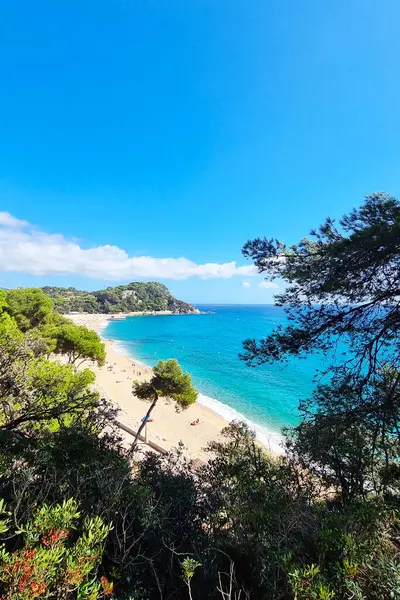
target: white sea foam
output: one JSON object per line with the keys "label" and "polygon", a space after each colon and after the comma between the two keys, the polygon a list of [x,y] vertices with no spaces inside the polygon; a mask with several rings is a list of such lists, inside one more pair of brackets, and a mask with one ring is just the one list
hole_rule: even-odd
{"label": "white sea foam", "polygon": [[120,355],[127,355],[131,358],[128,348],[124,345],[124,343],[118,340],[116,340],[112,338],[111,340],[112,342],[112,346],[116,353]]}
{"label": "white sea foam", "polygon": [[[152,368],[142,362],[132,355],[130,350],[128,346],[127,346],[121,341],[114,339],[112,339],[112,346],[115,352],[120,355],[129,357],[131,361],[132,359],[136,364],[141,365],[146,368]],[[108,339],[110,338],[105,338]]]}
{"label": "white sea foam", "polygon": [[97,332],[100,338],[103,340],[108,338],[104,338],[102,334],[103,334],[104,330],[107,329],[109,322],[110,321],[106,320],[100,324]]}
{"label": "white sea foam", "polygon": [[273,452],[277,454],[283,454],[283,436],[279,433],[268,429],[262,426],[257,424],[229,406],[215,399],[200,393],[199,392],[198,402],[222,417],[228,422],[235,421],[244,421],[256,434],[257,439],[265,446]]}

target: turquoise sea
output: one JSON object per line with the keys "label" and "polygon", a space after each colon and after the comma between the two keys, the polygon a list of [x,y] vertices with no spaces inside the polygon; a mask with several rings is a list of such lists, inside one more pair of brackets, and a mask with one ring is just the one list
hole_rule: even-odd
{"label": "turquoise sea", "polygon": [[201,311],[211,311],[212,314],[190,315],[130,317],[123,321],[110,322],[102,333],[103,338],[115,338],[120,353],[126,353],[147,365],[154,366],[159,359],[176,358],[185,370],[191,374],[194,384],[201,393],[199,400],[229,420],[242,417],[249,422],[262,440],[268,439],[271,446],[279,443],[279,432],[282,427],[296,424],[298,420],[298,404],[300,399],[308,396],[315,385],[313,378],[317,369],[325,366],[322,357],[311,356],[304,360],[291,359],[288,365],[275,364],[252,368],[245,365],[237,356],[242,349],[242,341],[248,338],[259,338],[271,332],[278,324],[286,321],[283,309],[269,305],[197,305]]}

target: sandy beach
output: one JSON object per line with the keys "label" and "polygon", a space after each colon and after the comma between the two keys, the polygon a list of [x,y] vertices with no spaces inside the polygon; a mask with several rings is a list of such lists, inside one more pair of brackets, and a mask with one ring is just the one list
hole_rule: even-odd
{"label": "sandy beach", "polygon": [[[208,443],[220,437],[221,430],[228,424],[226,420],[198,402],[184,411],[177,413],[174,405],[161,398],[152,414],[153,422],[148,425],[148,439],[166,449],[170,450],[177,447],[180,440],[184,444],[185,452],[189,458],[204,460],[207,455],[204,450]],[[83,366],[88,366],[95,372],[97,385],[100,393],[111,400],[120,410],[118,420],[136,431],[148,407],[147,403],[136,398],[132,393],[132,385],[134,380],[144,381],[151,377],[152,370],[141,363],[117,352],[115,341],[104,339],[106,354],[106,364],[102,367],[89,363]],[[100,334],[107,324],[110,316],[102,314],[72,314],[67,316],[77,324],[84,325]],[[113,317],[122,318],[128,316],[136,316],[143,313],[115,314]],[[200,425],[192,426],[190,423],[199,419]]]}

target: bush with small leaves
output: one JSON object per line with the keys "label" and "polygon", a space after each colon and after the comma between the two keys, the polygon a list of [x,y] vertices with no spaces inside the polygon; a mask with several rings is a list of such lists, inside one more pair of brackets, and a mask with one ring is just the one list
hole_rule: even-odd
{"label": "bush with small leaves", "polygon": [[[36,598],[56,598],[60,600],[94,600],[113,595],[113,584],[103,575],[99,580],[97,573],[102,557],[105,541],[111,529],[99,516],[84,519],[80,536],[74,535],[77,521],[81,518],[76,501],[71,499],[54,506],[44,505],[35,510],[32,519],[15,532],[21,539],[16,551],[10,552],[3,543],[0,552],[0,586],[2,600],[30,600]],[[4,533],[8,524],[3,518],[1,529]],[[0,504],[0,510],[4,510],[4,506]]]}
{"label": "bush with small leaves", "polygon": [[201,566],[201,563],[192,558],[186,557],[181,563],[183,574],[183,578],[187,586],[190,600],[192,600],[191,582],[197,568]]}
{"label": "bush with small leaves", "polygon": [[334,591],[329,588],[329,585],[324,582],[320,574],[320,569],[315,565],[313,564],[302,570],[297,569],[288,575],[293,594],[293,600],[331,600],[336,597]]}

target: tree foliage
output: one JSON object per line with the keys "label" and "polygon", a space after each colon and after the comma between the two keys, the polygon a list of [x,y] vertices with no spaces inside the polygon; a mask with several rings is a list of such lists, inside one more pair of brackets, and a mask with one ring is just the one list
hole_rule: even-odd
{"label": "tree foliage", "polygon": [[[87,330],[83,330],[57,314],[54,321],[44,312],[44,322],[23,333],[18,325],[19,321],[7,312],[0,314],[0,429],[15,430],[25,434],[33,428],[48,427],[57,427],[73,420],[85,418],[89,413],[98,412],[110,413],[107,402],[100,399],[99,394],[92,389],[94,374],[88,369],[75,373],[73,366],[48,360],[45,356],[49,350],[49,339],[44,338],[39,334],[51,331],[52,336],[57,339],[64,327],[71,327],[78,335],[70,341],[69,352],[74,352],[85,358],[97,356],[97,360],[103,360],[104,348],[96,334]],[[28,295],[22,294],[24,312],[32,315],[33,309],[29,308],[29,301],[32,297],[30,290]],[[36,295],[33,301],[36,306]],[[17,314],[23,314],[14,309]]]}
{"label": "tree foliage", "polygon": [[166,399],[174,401],[177,409],[186,409],[197,400],[198,394],[197,390],[192,385],[190,374],[183,372],[178,362],[174,359],[170,359],[166,361],[159,361],[153,369],[153,376],[149,382],[134,382],[133,389],[134,394],[137,398],[152,402],[138,430],[134,441],[132,445],[132,450],[136,448],[137,441],[160,397],[165,397]]}
{"label": "tree foliage", "polygon": [[36,327],[41,324],[52,311],[54,306],[53,302],[40,288],[20,288],[11,290],[6,294],[5,303],[3,310],[6,310],[15,320],[21,331],[25,332]]}
{"label": "tree foliage", "polygon": [[[26,333],[32,341],[36,341],[37,352],[49,355],[53,353],[66,355],[69,363],[77,367],[86,360],[95,361],[100,365],[104,364],[105,354],[104,347],[97,333],[83,326],[78,326],[67,318],[53,311],[54,303],[41,289],[31,288],[20,288],[3,293],[0,297],[0,335],[10,335],[10,328],[14,329],[14,338],[21,340],[21,333]],[[7,318],[11,320],[6,323]]]}
{"label": "tree foliage", "polygon": [[[385,537],[386,518],[392,509],[397,513],[399,500],[400,346],[400,202],[383,192],[367,196],[363,205],[342,218],[337,226],[331,218],[309,237],[289,247],[275,239],[259,238],[248,242],[243,249],[245,256],[252,258],[259,271],[271,278],[282,278],[287,284],[285,291],[276,297],[276,303],[285,309],[290,323],[279,327],[263,340],[246,340],[242,357],[251,366],[283,360],[290,356],[304,357],[311,352],[323,352],[332,361],[311,397],[300,403],[301,424],[287,432],[288,462],[301,488],[313,497],[325,498],[327,511],[335,507],[337,523],[335,536],[346,541],[346,552],[341,554],[344,568],[334,586],[326,591],[327,597],[368,598],[381,594],[384,599],[400,596],[399,579],[387,574],[398,572],[397,534],[389,540],[395,550],[392,557],[385,556],[382,546],[372,562],[368,555],[377,540]],[[321,553],[317,561],[302,570],[293,571],[291,581],[297,598],[325,597],[312,594],[308,588],[316,582],[321,586]],[[367,514],[375,528],[372,546],[353,537],[346,540],[348,519],[363,532]],[[367,582],[369,575],[374,569],[376,580]],[[377,508],[375,515],[371,508],[373,501]],[[304,586],[304,576],[309,583]]]}
{"label": "tree foliage", "polygon": [[71,365],[65,365],[50,361],[42,357],[34,357],[29,341],[25,341],[19,347],[8,349],[0,346],[0,429],[24,431],[33,427],[58,425],[67,421],[84,418],[89,412],[99,410],[105,403],[100,401],[99,394],[91,389],[91,385],[94,381],[94,374],[88,369],[75,373]]}
{"label": "tree foliage", "polygon": [[338,489],[344,502],[353,497],[366,497],[371,493],[399,493],[400,474],[398,462],[400,447],[399,422],[400,410],[400,390],[397,383],[398,373],[392,370],[387,370],[376,374],[374,381],[361,386],[361,381],[356,386],[354,378],[346,369],[346,375],[337,375],[327,383],[318,386],[311,398],[302,402],[300,408],[302,418],[300,424],[288,435],[289,447],[295,454],[297,462],[304,468],[318,476],[318,482],[324,482],[327,489]]}
{"label": "tree foliage", "polygon": [[53,330],[53,336],[55,340],[55,345],[54,352],[58,354],[63,354],[67,356],[69,363],[77,367],[86,360],[94,361],[100,366],[104,364],[105,358],[105,352],[104,345],[101,341],[97,333],[84,326],[79,326],[71,322],[56,326]]}
{"label": "tree foliage", "polygon": [[274,239],[258,238],[248,242],[243,249],[244,255],[252,259],[260,272],[271,278],[282,278],[288,285],[285,291],[276,297],[276,304],[284,307],[291,322],[287,327],[281,327],[259,342],[252,340],[246,340],[244,358],[250,365],[284,359],[288,355],[304,355],[313,351],[327,352],[335,349],[342,338],[348,349],[345,360],[354,375],[362,375],[367,379],[387,364],[398,365],[400,357],[400,341],[399,336],[400,316],[399,301],[400,239],[400,203],[393,197],[383,193],[377,193],[367,197],[363,205],[342,218],[338,226],[330,218],[317,230],[312,232],[312,239],[306,238],[289,247]]}
{"label": "tree foliage", "polygon": [[287,289],[277,297],[277,303],[285,308],[290,322],[287,326],[282,326],[260,341],[246,340],[242,358],[251,365],[283,359],[290,355],[303,356],[315,351],[327,353],[333,361],[329,370],[334,377],[317,389],[313,397],[301,406],[304,418],[296,433],[299,442],[298,453],[302,458],[307,457],[312,468],[317,464],[336,481],[340,471],[342,493],[353,493],[358,485],[360,493],[366,492],[374,481],[381,490],[390,485],[389,473],[396,477],[400,438],[399,434],[400,408],[399,400],[400,336],[399,280],[400,266],[400,202],[383,192],[367,196],[364,205],[342,218],[338,226],[330,218],[316,231],[312,232],[313,239],[305,239],[289,248],[277,240],[257,239],[245,244],[244,254],[253,259],[260,272],[273,278],[280,277],[289,283]]}

